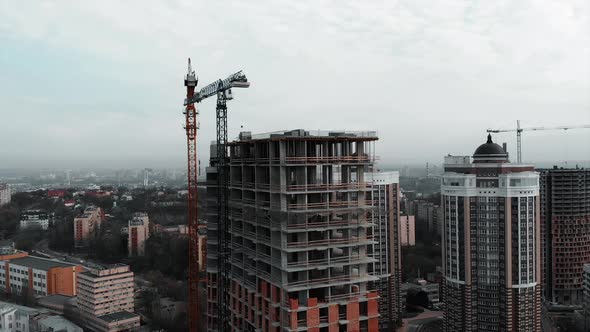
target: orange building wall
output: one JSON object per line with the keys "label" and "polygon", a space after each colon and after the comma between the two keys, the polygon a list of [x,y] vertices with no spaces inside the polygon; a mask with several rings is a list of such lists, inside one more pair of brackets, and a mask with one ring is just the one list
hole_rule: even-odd
{"label": "orange building wall", "polygon": [[16,252],[16,253],[8,255],[0,255],[0,261],[2,261],[14,259],[20,258],[28,256],[28,253],[26,252]]}
{"label": "orange building wall", "polygon": [[47,271],[47,295],[56,294],[60,294],[70,296],[76,296],[76,278],[77,274],[83,272],[83,269],[80,265],[75,267],[52,268]]}

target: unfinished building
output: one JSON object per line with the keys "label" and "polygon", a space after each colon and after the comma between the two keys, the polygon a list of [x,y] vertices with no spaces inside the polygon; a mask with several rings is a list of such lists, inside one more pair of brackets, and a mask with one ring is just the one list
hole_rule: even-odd
{"label": "unfinished building", "polygon": [[583,301],[583,265],[590,262],[590,169],[574,168],[567,169],[554,167],[553,169],[541,169],[541,216],[543,228],[543,249],[544,293],[546,300],[562,305],[581,305]]}
{"label": "unfinished building", "polygon": [[[371,255],[376,242],[372,237],[374,225],[371,215],[373,208],[369,193],[371,186],[365,179],[374,162],[373,147],[377,137],[375,132],[313,132],[296,130],[252,136],[248,133],[241,133],[239,140],[229,143],[229,215],[231,239],[230,326],[234,331],[376,331],[378,327],[378,293],[370,286],[379,280],[371,267],[377,260]],[[208,278],[215,278],[216,253],[211,251],[216,244],[214,218],[208,219],[208,265]],[[209,279],[208,311],[210,330],[214,321],[215,280]],[[211,169],[208,180],[213,181],[216,173]]]}

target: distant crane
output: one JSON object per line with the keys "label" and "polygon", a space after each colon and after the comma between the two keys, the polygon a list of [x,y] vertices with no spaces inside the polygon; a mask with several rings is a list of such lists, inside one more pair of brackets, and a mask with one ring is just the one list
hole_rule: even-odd
{"label": "distant crane", "polygon": [[197,146],[198,113],[194,104],[217,94],[216,120],[218,185],[217,195],[218,203],[218,226],[219,264],[217,304],[218,315],[217,320],[218,331],[227,331],[226,327],[229,317],[227,309],[229,305],[229,273],[230,263],[229,226],[227,220],[228,203],[227,150],[227,112],[226,101],[233,99],[231,88],[248,88],[250,84],[242,71],[233,74],[223,80],[218,80],[204,87],[198,92],[194,93],[198,80],[188,58],[188,72],[185,78],[184,83],[187,88],[187,97],[184,102],[185,108],[188,161],[188,213],[189,235],[189,332],[197,332],[199,328],[199,287],[200,278],[198,250],[198,213],[197,190],[198,165]]}
{"label": "distant crane", "polygon": [[554,130],[565,130],[586,128],[590,128],[590,124],[586,125],[559,126],[549,127],[534,127],[524,128],[520,127],[520,120],[517,120],[517,127],[514,129],[487,129],[488,134],[489,133],[516,132],[517,136],[517,162],[522,164],[522,158],[521,135],[522,131],[533,131]]}

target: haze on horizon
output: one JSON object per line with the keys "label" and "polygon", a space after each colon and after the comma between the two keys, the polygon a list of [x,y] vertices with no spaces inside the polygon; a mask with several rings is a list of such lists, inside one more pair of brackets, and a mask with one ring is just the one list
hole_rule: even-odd
{"label": "haze on horizon", "polygon": [[[230,137],[236,137],[241,128],[254,133],[290,129],[376,130],[380,137],[376,150],[384,164],[405,164],[440,163],[444,154],[469,155],[485,140],[486,128],[513,128],[519,118],[523,127],[590,124],[590,2],[584,0],[548,1],[424,1],[224,1],[93,1],[0,1],[0,168],[89,167],[183,167],[186,145],[182,123],[183,77],[186,73],[187,57],[192,57],[200,87],[243,68],[252,84],[250,89],[234,90],[235,99],[228,104]],[[590,129],[523,133],[524,161],[590,160]],[[215,102],[213,98],[200,104],[200,156],[203,165],[208,163],[209,142],[215,139]],[[495,142],[507,142],[513,160],[516,154],[514,133],[494,135]]]}

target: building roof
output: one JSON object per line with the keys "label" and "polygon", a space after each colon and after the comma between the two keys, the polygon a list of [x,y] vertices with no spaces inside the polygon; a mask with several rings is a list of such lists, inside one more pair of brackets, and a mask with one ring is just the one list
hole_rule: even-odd
{"label": "building roof", "polygon": [[83,331],[83,329],[63,317],[54,315],[50,316],[39,317],[37,320],[42,327],[47,328],[52,328],[53,331],[57,331],[74,332]]}
{"label": "building roof", "polygon": [[97,317],[97,318],[110,323],[111,322],[115,322],[123,320],[132,319],[130,318],[140,317],[136,314],[125,311],[119,311],[121,312],[117,312]]}
{"label": "building roof", "polygon": [[41,305],[57,305],[62,306],[71,301],[73,297],[60,294],[52,294],[54,295],[49,295],[38,299],[38,303]]}
{"label": "building roof", "polygon": [[473,157],[475,158],[485,156],[508,157],[507,153],[504,151],[503,147],[493,142],[490,133],[488,135],[486,143],[480,145],[475,151]]}
{"label": "building roof", "polygon": [[73,267],[77,265],[59,261],[42,258],[30,256],[19,258],[10,260],[10,264],[18,265],[46,271],[52,268],[56,268]]}

